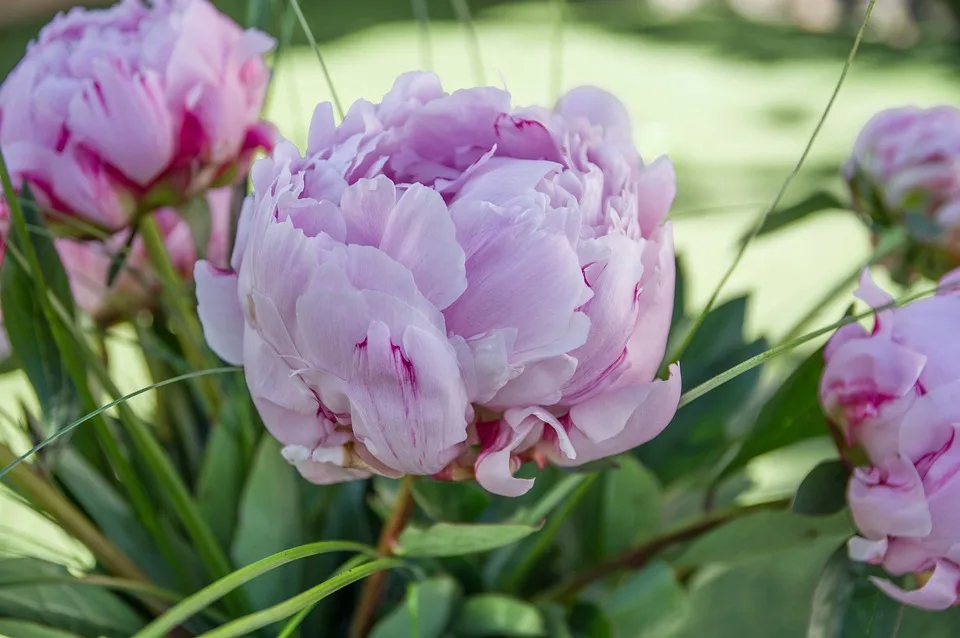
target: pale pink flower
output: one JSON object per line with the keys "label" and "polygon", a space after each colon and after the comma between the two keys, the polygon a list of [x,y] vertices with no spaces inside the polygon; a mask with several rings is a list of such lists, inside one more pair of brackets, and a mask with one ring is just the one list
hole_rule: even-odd
{"label": "pale pink flower", "polygon": [[327,103],[316,108],[305,159],[287,143],[252,170],[256,196],[246,205],[230,273],[198,263],[197,277],[201,316],[210,345],[227,361],[245,364],[248,383],[265,423],[303,474],[316,482],[343,480],[368,472],[431,474],[447,479],[474,475],[490,491],[516,496],[530,487],[512,474],[524,459],[572,465],[625,451],[654,437],[672,418],[679,400],[680,376],[675,366],[668,381],[655,380],[670,327],[675,272],[671,225],[663,220],[675,193],[673,169],[666,157],[644,166],[632,144],[629,119],[618,100],[598,89],[582,88],[567,94],[554,109],[511,109],[509,94],[489,87],[445,94],[433,74],[414,73],[401,76],[379,106],[357,101],[338,128]]}

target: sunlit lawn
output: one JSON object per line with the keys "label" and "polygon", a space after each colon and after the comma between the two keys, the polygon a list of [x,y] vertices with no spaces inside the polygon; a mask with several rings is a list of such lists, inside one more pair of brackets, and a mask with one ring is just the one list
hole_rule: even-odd
{"label": "sunlit lawn", "polygon": [[[670,44],[585,26],[568,25],[564,34],[562,76],[564,88],[587,82],[615,91],[628,106],[636,125],[635,138],[645,159],[667,152],[677,164],[680,192],[674,211],[677,244],[687,272],[689,306],[702,306],[735,253],[737,240],[772,198],[802,152],[841,72],[842,57],[832,56],[768,64],[719,55],[712,48],[693,42]],[[750,332],[776,338],[831,285],[865,259],[869,247],[864,233],[852,216],[839,212],[822,215],[788,231],[755,242],[725,290],[724,297],[751,292]],[[905,59],[893,67],[856,64],[802,171],[787,194],[788,203],[816,188],[841,189],[835,171],[864,121],[878,109],[904,103],[958,102],[960,91],[953,67]],[[514,20],[509,9],[498,9],[495,19],[476,23],[485,83],[506,84],[519,104],[551,102],[550,68],[553,26],[545,9],[526,6],[523,20]],[[424,56],[415,24],[395,24],[367,30],[321,46],[341,100],[347,104],[360,96],[376,101],[399,72],[418,67]],[[296,47],[281,59],[267,114],[289,138],[303,142],[314,104],[331,97],[312,51]],[[777,594],[764,593],[763,601],[779,597],[781,626],[793,634],[804,625],[811,584],[828,548],[812,546],[778,565],[793,575],[771,586]],[[9,500],[0,502],[0,542],[6,551],[37,553],[62,561],[63,543],[27,509]],[[429,41],[435,68],[450,89],[477,83],[467,38],[454,23],[432,24]],[[808,447],[793,454],[754,463],[753,475],[767,491],[784,492],[825,453],[822,447]],[[692,603],[696,608],[698,596],[730,596],[726,573],[701,574]],[[0,378],[0,405],[15,413],[18,397],[28,396],[19,373]],[[146,381],[146,375],[130,358],[118,354],[112,360],[124,368],[123,389],[134,390]],[[728,620],[711,617],[693,617],[690,636],[714,623]],[[745,579],[774,566],[757,561],[741,568]],[[837,319],[845,298],[824,311],[820,323]],[[728,606],[731,619],[746,602],[734,597]],[[744,627],[743,637],[772,635]],[[803,596],[803,604],[786,604],[793,595]],[[542,20],[531,19],[531,12],[542,11]]]}

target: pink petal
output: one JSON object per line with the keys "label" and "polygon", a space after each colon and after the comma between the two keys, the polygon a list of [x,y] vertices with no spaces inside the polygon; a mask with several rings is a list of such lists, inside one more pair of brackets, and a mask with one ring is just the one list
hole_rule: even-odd
{"label": "pink petal", "polygon": [[470,201],[479,202],[487,202],[501,206],[517,196],[526,196],[532,194],[539,182],[551,173],[562,169],[561,165],[550,161],[513,159],[494,156],[477,169],[456,196],[453,203]]}
{"label": "pink petal", "polygon": [[923,537],[931,532],[932,522],[922,482],[913,464],[900,458],[890,459],[883,470],[876,468],[857,468],[849,484],[848,499],[853,519],[860,533],[868,538],[882,538],[886,536]]}
{"label": "pink petal", "polygon": [[585,118],[590,124],[602,126],[605,141],[617,148],[630,162],[639,158],[633,143],[633,133],[629,115],[624,106],[617,98],[608,92],[595,87],[584,86],[573,89],[560,98],[555,108],[556,112],[568,119]]}
{"label": "pink petal", "polygon": [[853,294],[858,298],[872,307],[877,308],[890,304],[894,301],[892,296],[877,285],[873,280],[869,270],[865,268],[862,272],[858,288]]}
{"label": "pink petal", "polygon": [[550,426],[556,435],[559,449],[568,459],[576,459],[576,453],[564,427],[554,415],[541,407],[537,406],[526,408],[512,408],[505,411],[503,420],[509,424],[515,429],[519,429],[524,422],[530,420]]}
{"label": "pink petal", "polygon": [[958,588],[960,588],[960,568],[946,561],[938,561],[931,578],[919,589],[911,591],[906,591],[887,580],[871,577],[871,581],[886,594],[895,600],[905,604],[923,609],[935,611],[948,609],[958,601]]}
{"label": "pink petal", "polygon": [[234,365],[243,365],[243,355],[244,316],[238,293],[238,279],[236,273],[217,269],[207,261],[202,260],[197,262],[194,271],[198,304],[197,311],[202,324],[207,342],[213,351],[223,360]]}
{"label": "pink petal", "polygon": [[466,440],[466,392],[459,378],[459,370],[454,353],[442,336],[412,326],[403,331],[400,343],[395,342],[387,325],[380,321],[372,321],[365,340],[356,346],[354,373],[349,385],[354,433],[374,456],[389,467],[409,474],[434,474],[440,471],[460,453],[460,444]]}
{"label": "pink petal", "polygon": [[850,559],[854,561],[874,564],[878,564],[882,562],[886,553],[888,545],[887,537],[879,540],[871,540],[858,536],[854,536],[848,540],[848,554]]}
{"label": "pink petal", "polygon": [[519,479],[513,476],[515,469],[512,457],[513,451],[519,446],[535,427],[535,420],[525,420],[515,428],[502,421],[494,424],[480,424],[479,428],[495,428],[495,434],[484,437],[483,445],[475,463],[475,477],[478,483],[489,492],[503,496],[514,497],[521,496],[531,489],[534,483],[534,479]]}
{"label": "pink petal", "polygon": [[577,363],[576,359],[568,355],[558,355],[523,366],[519,374],[509,380],[487,403],[488,407],[499,409],[519,406],[540,405],[553,405],[561,400],[561,389],[574,373]]}
{"label": "pink petal", "polygon": [[434,190],[415,184],[406,191],[389,216],[379,245],[380,249],[408,268],[413,276],[421,293],[440,310],[448,307],[463,293],[467,286],[464,251],[456,241],[456,230],[441,196]]}
{"label": "pink petal", "polygon": [[93,67],[96,86],[90,85],[71,102],[67,127],[87,146],[93,149],[105,160],[140,186],[147,186],[167,168],[173,158],[174,150],[174,125],[159,78],[151,70],[132,74],[119,68],[120,62],[96,61]]}
{"label": "pink petal", "polygon": [[[561,465],[578,465],[624,452],[650,440],[658,434],[669,424],[677,410],[681,391],[681,379],[679,365],[675,364],[670,366],[670,377],[666,380],[655,380],[647,384],[633,388],[634,409],[618,434],[598,442],[592,441],[571,415],[572,428],[567,431],[577,456],[574,464],[550,449],[546,449],[554,463]],[[620,393],[627,391],[623,389],[617,391],[619,409],[615,415],[619,419],[625,410]],[[591,428],[596,422],[584,423],[584,428]],[[599,412],[599,406],[597,411],[591,412],[591,417]]]}
{"label": "pink petal", "polygon": [[285,460],[296,467],[301,476],[312,483],[321,485],[325,485],[366,478],[370,476],[369,472],[352,468],[343,467],[346,455],[342,447],[328,448],[321,447],[311,450],[302,446],[285,446],[281,452]]}
{"label": "pink petal", "polygon": [[676,196],[677,187],[675,170],[671,160],[666,156],[660,156],[650,164],[641,169],[637,181],[637,197],[639,204],[639,221],[643,236],[649,237],[666,216]]}

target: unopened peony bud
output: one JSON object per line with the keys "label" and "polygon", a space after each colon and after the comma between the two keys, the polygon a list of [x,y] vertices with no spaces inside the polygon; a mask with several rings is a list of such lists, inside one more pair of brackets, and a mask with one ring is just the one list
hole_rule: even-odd
{"label": "unopened peony bud", "polygon": [[166,205],[177,205],[209,188],[226,184],[243,175],[255,149],[272,146],[273,129],[259,119],[269,72],[261,56],[273,46],[272,38],[255,30],[243,30],[206,0],[154,0],[148,7],[139,0],[125,0],[105,10],[74,9],[47,25],[0,89],[0,146],[12,175],[29,183],[40,204],[53,211],[48,222],[61,222],[64,233],[83,234],[82,226],[63,217],[76,217],[110,231],[124,227],[137,215]]}
{"label": "unopened peony bud", "polygon": [[853,154],[842,171],[851,191],[853,208],[867,217],[878,241],[881,232],[892,227],[904,230],[912,241],[886,261],[898,281],[909,282],[917,272],[934,280],[960,264],[960,110],[949,105],[929,109],[906,107],[880,112],[868,122],[856,141]]}
{"label": "unopened peony bud", "polygon": [[629,120],[622,105],[606,92],[586,87],[567,94],[554,109],[511,109],[509,93],[489,87],[445,93],[432,73],[402,75],[380,105],[357,101],[337,127],[328,103],[316,108],[306,158],[285,142],[252,169],[255,195],[245,205],[230,272],[199,262],[197,270],[199,309],[209,343],[225,360],[246,365],[247,381],[267,428],[286,446],[284,454],[312,482],[334,482],[367,473],[432,475],[458,479],[471,472],[488,490],[509,496],[525,492],[531,484],[512,475],[527,459],[573,465],[629,450],[661,432],[676,411],[681,389],[676,365],[667,381],[655,380],[670,328],[675,274],[671,225],[663,221],[676,191],[673,169],[666,157],[644,166],[632,144]]}

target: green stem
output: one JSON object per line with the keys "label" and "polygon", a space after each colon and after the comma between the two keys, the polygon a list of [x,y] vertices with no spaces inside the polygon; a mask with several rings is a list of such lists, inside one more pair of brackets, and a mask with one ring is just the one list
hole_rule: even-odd
{"label": "green stem", "polygon": [[199,638],[236,638],[248,636],[258,629],[289,617],[305,608],[310,607],[329,595],[348,585],[367,577],[371,577],[382,573],[386,570],[404,566],[404,562],[394,559],[385,558],[370,562],[346,571],[296,596],[262,611],[239,619],[212,631],[202,634]]}
{"label": "green stem", "polygon": [[[178,273],[171,260],[162,235],[153,215],[146,215],[140,223],[140,233],[152,265],[158,276],[171,306],[177,327],[177,337],[188,363],[195,369],[202,369],[210,367],[212,361],[205,351],[203,333],[195,309],[184,292],[182,277]],[[204,379],[199,382],[202,397],[208,410],[208,415],[216,415],[219,405],[219,395],[215,386],[210,379]]]}
{"label": "green stem", "polygon": [[261,575],[288,563],[319,554],[338,552],[354,552],[375,556],[373,548],[358,543],[348,542],[319,542],[304,545],[280,552],[234,571],[196,593],[183,600],[137,633],[133,638],[162,638],[191,617],[234,590]]}
{"label": "green stem", "polygon": [[[393,507],[389,516],[382,527],[377,547],[378,554],[387,557],[392,555],[395,542],[414,509],[413,490],[414,475],[407,475],[401,481]],[[364,584],[359,602],[354,612],[349,632],[350,638],[365,638],[373,624],[385,576],[384,572],[372,575]]]}
{"label": "green stem", "polygon": [[698,519],[657,536],[639,545],[581,572],[574,574],[566,580],[537,597],[540,601],[556,601],[568,599],[584,588],[606,577],[625,570],[636,570],[641,568],[662,551],[676,544],[691,540],[713,529],[730,521],[761,510],[782,509],[790,505],[791,498],[714,511]]}

